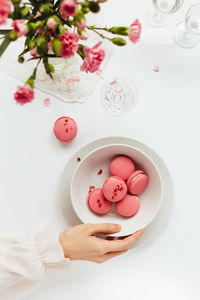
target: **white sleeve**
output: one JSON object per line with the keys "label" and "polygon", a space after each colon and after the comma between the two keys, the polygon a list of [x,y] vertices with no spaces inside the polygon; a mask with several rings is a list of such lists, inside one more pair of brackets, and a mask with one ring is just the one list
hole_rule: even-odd
{"label": "white sleeve", "polygon": [[62,248],[59,241],[59,236],[53,228],[43,226],[30,234],[30,238],[26,239],[0,238],[0,299],[9,300],[15,300],[22,299],[40,284],[45,271],[48,266],[57,266],[63,264],[69,264],[69,259],[65,259]]}

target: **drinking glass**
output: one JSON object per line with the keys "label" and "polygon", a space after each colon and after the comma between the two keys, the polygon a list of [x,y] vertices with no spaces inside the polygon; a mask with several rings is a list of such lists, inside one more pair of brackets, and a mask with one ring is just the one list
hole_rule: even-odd
{"label": "drinking glass", "polygon": [[190,48],[194,47],[199,43],[200,39],[200,3],[198,3],[190,7],[186,14],[186,16],[184,22],[180,22],[176,27],[174,31],[174,39],[177,45],[183,48]]}
{"label": "drinking glass", "polygon": [[153,4],[148,8],[146,18],[148,23],[153,26],[156,27],[163,27],[167,25],[169,21],[170,17],[170,15],[174,13],[181,8],[182,4],[183,4],[183,0],[152,0]]}
{"label": "drinking glass", "polygon": [[109,79],[103,86],[100,94],[101,102],[104,108],[109,114],[114,115],[121,115],[129,111],[137,104],[138,100],[138,91],[137,87],[134,82],[133,83],[130,79],[123,77],[116,77]]}

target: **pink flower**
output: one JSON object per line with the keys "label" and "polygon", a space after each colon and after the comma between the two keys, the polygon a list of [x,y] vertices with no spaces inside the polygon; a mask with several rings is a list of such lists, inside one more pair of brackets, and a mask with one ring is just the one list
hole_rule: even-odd
{"label": "pink flower", "polygon": [[0,25],[5,24],[6,22],[6,20],[11,10],[10,8],[10,4],[9,4],[8,0],[0,0]]}
{"label": "pink flower", "polygon": [[26,103],[31,102],[34,98],[34,92],[32,88],[28,85],[24,85],[26,86],[19,86],[18,89],[14,95],[14,99],[17,100],[15,101],[21,105],[25,104]]}
{"label": "pink flower", "polygon": [[38,11],[35,16],[34,18],[37,18],[41,16],[42,14]]}
{"label": "pink flower", "polygon": [[41,34],[43,33],[43,30],[40,28],[39,27],[36,31],[36,33],[40,35]]}
{"label": "pink flower", "polygon": [[36,57],[38,56],[37,48],[35,48],[30,51],[31,56]]}
{"label": "pink flower", "polygon": [[105,51],[98,47],[103,43],[101,42],[100,42],[97,44],[92,48],[84,47],[84,53],[86,57],[84,59],[83,63],[81,67],[81,71],[85,71],[86,73],[90,72],[93,73],[99,70],[101,64],[105,56]]}
{"label": "pink flower", "polygon": [[87,40],[89,37],[88,33],[86,31],[82,31],[81,35],[79,35],[80,39],[83,40]]}
{"label": "pink flower", "polygon": [[128,32],[129,39],[134,43],[137,43],[140,39],[141,31],[142,27],[138,19],[136,19],[131,25]]}
{"label": "pink flower", "polygon": [[78,48],[79,35],[75,33],[71,33],[66,31],[63,35],[61,35],[58,37],[60,40],[62,44],[62,48],[61,55],[63,58],[68,58],[72,56],[77,52]]}
{"label": "pink flower", "polygon": [[52,39],[49,43],[48,41],[48,45],[47,43],[49,50],[53,51],[52,43],[53,41]]}
{"label": "pink flower", "polygon": [[53,29],[57,26],[57,22],[52,18],[49,18],[47,22],[47,25],[49,29]]}
{"label": "pink flower", "polygon": [[12,27],[13,25],[13,29],[18,35],[18,37],[21,37],[25,35],[28,31],[27,27],[24,23],[24,20],[15,20],[14,22],[13,20]]}
{"label": "pink flower", "polygon": [[77,4],[76,3],[74,0],[63,0],[61,3],[60,8],[60,12],[63,19],[67,19],[70,16],[74,16],[76,13],[76,8]]}
{"label": "pink flower", "polygon": [[85,30],[86,26],[86,23],[84,19],[81,19],[80,22],[77,23],[78,28],[81,30]]}

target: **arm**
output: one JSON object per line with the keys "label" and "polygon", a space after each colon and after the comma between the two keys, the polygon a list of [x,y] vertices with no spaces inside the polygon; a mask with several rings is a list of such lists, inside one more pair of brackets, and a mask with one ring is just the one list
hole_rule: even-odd
{"label": "arm", "polygon": [[115,240],[108,240],[95,237],[95,234],[100,233],[112,234],[120,231],[120,225],[107,223],[102,224],[84,224],[72,227],[59,234],[55,232],[52,228],[42,228],[31,235],[29,239],[25,240],[11,239],[0,239],[0,299],[9,300],[18,300],[25,296],[38,286],[41,282],[44,274],[48,266],[56,266],[62,264],[69,264],[69,260],[84,260],[102,263],[127,251],[131,245],[143,234],[143,229],[123,239]]}
{"label": "arm", "polygon": [[59,241],[59,235],[54,229],[47,227],[42,227],[31,234],[29,239],[25,239],[1,238],[0,241],[0,299],[9,300],[15,300],[20,299],[25,296],[38,286],[41,282],[46,269],[49,266],[56,266],[59,264],[63,263],[67,264],[67,261],[64,257],[63,251]]}

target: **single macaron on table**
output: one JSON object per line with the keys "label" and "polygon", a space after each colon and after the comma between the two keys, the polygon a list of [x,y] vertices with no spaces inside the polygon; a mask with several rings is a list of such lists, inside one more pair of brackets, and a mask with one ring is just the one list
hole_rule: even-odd
{"label": "single macaron on table", "polygon": [[57,139],[61,141],[62,142],[68,142],[75,138],[75,137],[77,134],[77,125],[75,121],[72,118],[63,116],[57,119],[54,125],[54,133]]}
{"label": "single macaron on table", "polygon": [[156,166],[150,158],[144,153],[138,149],[128,145],[118,145],[113,144],[98,148],[90,153],[82,159],[77,159],[76,166],[71,182],[71,188],[70,192],[72,205],[77,215],[83,223],[103,223],[101,222],[117,223],[122,226],[121,232],[113,235],[117,236],[123,236],[128,235],[140,229],[143,229],[151,223],[159,211],[162,199],[162,183],[160,175]]}

